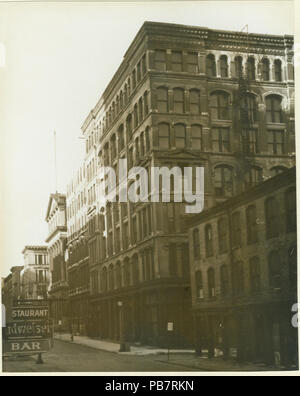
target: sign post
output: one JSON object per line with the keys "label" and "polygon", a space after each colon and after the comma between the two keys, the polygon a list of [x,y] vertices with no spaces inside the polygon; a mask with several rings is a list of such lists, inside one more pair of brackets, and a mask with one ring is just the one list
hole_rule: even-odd
{"label": "sign post", "polygon": [[37,364],[43,364],[42,354],[49,351],[50,347],[49,343],[51,335],[49,323],[49,309],[47,303],[44,301],[41,300],[37,301],[20,301],[12,307],[11,322],[7,324],[4,330],[3,354],[11,354],[22,355],[31,354],[37,354],[38,356]]}
{"label": "sign post", "polygon": [[170,359],[170,338],[169,334],[174,331],[174,324],[173,322],[169,322],[167,326],[168,336],[168,362]]}

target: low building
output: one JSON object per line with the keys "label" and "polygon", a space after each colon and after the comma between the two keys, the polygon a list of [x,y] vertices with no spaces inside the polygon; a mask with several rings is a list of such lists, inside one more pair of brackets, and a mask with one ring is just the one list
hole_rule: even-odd
{"label": "low building", "polygon": [[66,204],[66,195],[56,193],[50,195],[46,217],[46,221],[48,224],[49,233],[46,242],[48,245],[49,260],[50,268],[50,284],[49,293],[51,317],[54,328],[56,330],[64,331],[69,329],[68,287],[66,255],[67,241],[67,227]]}
{"label": "low building", "polygon": [[189,223],[193,314],[195,326],[195,339],[198,352],[209,351],[209,355],[213,356],[216,350],[221,350],[225,357],[236,356],[241,361],[253,361],[288,366],[296,363],[298,355],[298,331],[292,325],[292,308],[297,301],[297,260],[296,209],[296,172],[294,168],[264,182],[248,191],[243,193],[196,216]]}
{"label": "low building", "polygon": [[26,246],[22,252],[24,256],[24,268],[21,272],[21,299],[29,300],[44,299],[48,298],[48,290],[50,282],[48,249],[47,246]]}

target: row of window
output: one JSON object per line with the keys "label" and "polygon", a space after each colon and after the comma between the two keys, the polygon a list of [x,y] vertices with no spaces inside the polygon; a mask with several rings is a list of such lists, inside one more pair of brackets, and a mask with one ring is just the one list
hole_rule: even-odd
{"label": "row of window", "polygon": [[[228,219],[224,217],[219,220],[217,225],[218,245],[219,255],[228,252],[229,246],[229,241],[228,228],[232,233],[231,243],[233,248],[242,246],[242,231],[244,224],[246,224],[247,234],[247,244],[253,244],[258,242],[258,228],[259,224],[257,214],[257,210],[255,205],[251,205],[246,208],[245,221],[243,219],[240,211],[234,212],[231,217],[231,226],[229,228]],[[266,239],[278,237],[282,231],[283,226],[282,221],[283,216],[280,212],[280,207],[279,200],[275,197],[271,197],[265,200],[265,221]],[[285,228],[287,233],[296,232],[297,223],[296,208],[296,192],[295,188],[290,188],[285,193],[285,219],[286,223]],[[204,228],[205,254],[206,258],[211,257],[215,254],[214,241],[214,233],[212,224],[206,224]],[[201,246],[200,229],[196,228],[193,232],[193,245],[194,259],[198,261],[201,257]]]}
{"label": "row of window", "polygon": [[[221,265],[219,273],[219,289],[216,288],[217,283],[216,281],[217,275],[214,268],[209,268],[206,275],[206,287],[204,288],[203,274],[201,270],[196,271],[195,275],[196,295],[197,299],[201,300],[205,298],[215,298],[219,296],[225,297],[231,295],[240,295],[246,292],[246,269],[243,262],[240,261],[233,264],[231,271],[227,265]],[[268,257],[268,262],[269,284],[272,291],[280,292],[286,283],[286,273],[288,274],[289,282],[289,290],[293,291],[297,290],[297,249],[294,245],[288,252],[288,270],[285,270],[285,266],[282,260],[280,252],[276,251],[272,251]],[[261,292],[262,288],[261,263],[259,257],[252,257],[249,261],[249,266],[247,270],[249,273],[249,289],[250,293],[255,294]],[[232,270],[232,276],[230,281],[231,272]],[[206,296],[204,290],[206,290]]]}
{"label": "row of window", "polygon": [[[245,66],[243,65],[244,61],[242,56],[235,56],[233,64],[233,70],[231,71],[228,57],[225,55],[221,55],[217,61],[215,55],[209,53],[206,57],[206,76],[213,77],[229,78],[227,77],[240,78],[245,77],[250,80],[256,80],[256,62],[254,57],[250,56],[247,58]],[[166,50],[155,50],[154,68],[159,71],[163,71],[186,72],[195,74],[199,74],[199,60],[197,52],[190,52],[186,55],[179,51],[172,51],[170,55],[168,54]],[[282,63],[280,59],[276,59],[272,67],[270,61],[266,56],[259,63],[258,67],[259,77],[261,80],[266,81],[274,80],[280,83],[283,79]]]}

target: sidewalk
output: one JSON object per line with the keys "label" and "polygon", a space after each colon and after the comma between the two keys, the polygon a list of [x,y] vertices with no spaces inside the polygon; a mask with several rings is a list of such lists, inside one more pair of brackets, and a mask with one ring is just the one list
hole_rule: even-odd
{"label": "sidewalk", "polygon": [[[71,343],[87,346],[91,348],[114,353],[119,353],[120,345],[119,343],[94,339],[88,337],[82,336],[74,336],[74,340],[72,343],[71,339],[70,334],[60,334],[56,333],[54,337],[55,339]],[[166,349],[147,346],[131,346],[131,352],[122,352],[121,355],[134,355],[138,356],[157,355],[168,355],[168,350]],[[193,350],[189,350],[185,349],[183,350],[175,349],[171,349],[169,354],[193,354],[196,352]]]}

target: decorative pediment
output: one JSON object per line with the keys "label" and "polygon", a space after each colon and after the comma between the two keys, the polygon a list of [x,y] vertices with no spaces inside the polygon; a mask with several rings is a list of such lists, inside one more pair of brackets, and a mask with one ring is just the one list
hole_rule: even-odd
{"label": "decorative pediment", "polygon": [[185,149],[183,150],[176,150],[169,152],[162,156],[174,159],[190,160],[188,159],[194,160],[196,159],[201,161],[205,161],[207,159],[206,158],[205,154],[201,153],[197,153],[194,151]]}

